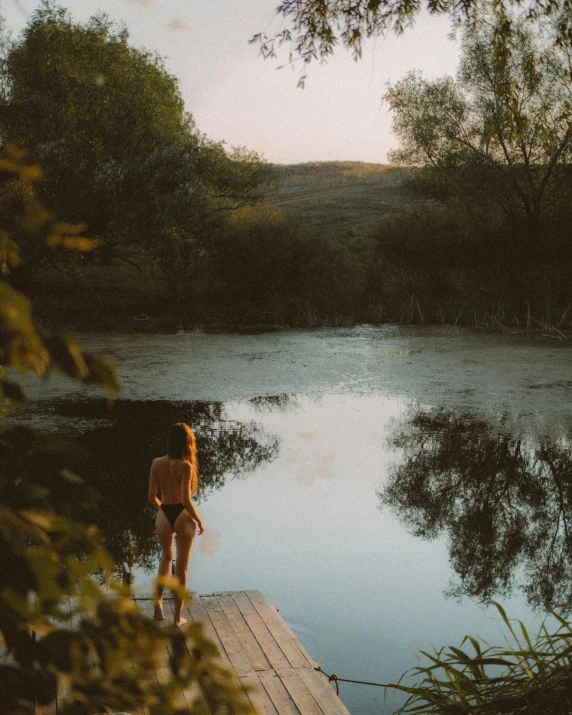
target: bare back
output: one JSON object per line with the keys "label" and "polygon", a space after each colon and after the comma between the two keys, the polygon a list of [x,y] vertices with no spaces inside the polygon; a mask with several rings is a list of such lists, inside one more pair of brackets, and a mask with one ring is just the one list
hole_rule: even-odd
{"label": "bare back", "polygon": [[152,464],[152,474],[156,477],[162,496],[162,503],[167,504],[174,504],[183,503],[182,487],[183,481],[184,460],[176,459],[172,459],[166,455],[155,459]]}

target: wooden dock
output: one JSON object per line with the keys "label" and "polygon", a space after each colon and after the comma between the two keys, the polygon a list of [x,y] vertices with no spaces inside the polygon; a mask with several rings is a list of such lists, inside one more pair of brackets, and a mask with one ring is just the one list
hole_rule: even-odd
{"label": "wooden dock", "polygon": [[[216,593],[208,595],[195,595],[191,608],[184,606],[184,616],[190,620],[202,623],[206,634],[219,648],[221,658],[225,660],[240,683],[249,688],[246,695],[259,715],[350,715],[323,675],[315,670],[316,664],[296,638],[277,610],[265,596],[257,591],[245,591]],[[151,599],[135,599],[141,610],[152,617],[153,605]],[[182,701],[192,702],[197,696],[196,687],[192,693],[181,692]],[[166,619],[173,602],[166,600],[164,605]]]}

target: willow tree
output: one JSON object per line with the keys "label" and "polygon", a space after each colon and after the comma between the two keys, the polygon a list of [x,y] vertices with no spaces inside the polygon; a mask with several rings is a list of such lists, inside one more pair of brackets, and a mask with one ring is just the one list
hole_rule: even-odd
{"label": "willow tree", "polygon": [[486,15],[496,19],[495,35],[499,51],[498,60],[502,63],[515,46],[512,30],[514,23],[520,19],[537,20],[556,18],[557,39],[559,43],[569,43],[572,37],[572,22],[568,0],[454,0],[336,0],[282,0],[275,11],[285,26],[275,35],[269,36],[265,33],[257,33],[251,40],[259,44],[264,57],[275,57],[283,45],[288,50],[290,62],[302,61],[301,85],[305,77],[305,69],[313,60],[324,61],[339,48],[348,49],[356,60],[361,57],[364,41],[373,37],[384,36],[391,32],[398,34],[412,27],[423,10],[433,15],[445,15],[451,18],[454,27],[476,28]]}
{"label": "willow tree", "polygon": [[434,177],[444,183],[449,193],[470,205],[481,204],[488,210],[497,210],[512,227],[523,226],[521,248],[526,261],[533,260],[537,248],[541,219],[548,209],[569,205],[570,172],[569,164],[572,153],[572,95],[569,78],[572,56],[570,50],[555,43],[555,28],[548,24],[532,28],[523,23],[514,29],[519,42],[505,63],[497,62],[497,46],[494,27],[484,27],[464,34],[460,67],[456,78],[448,77],[427,81],[419,73],[410,73],[402,80],[390,86],[384,96],[393,114],[393,129],[399,140],[400,147],[390,157],[398,165],[429,167]]}

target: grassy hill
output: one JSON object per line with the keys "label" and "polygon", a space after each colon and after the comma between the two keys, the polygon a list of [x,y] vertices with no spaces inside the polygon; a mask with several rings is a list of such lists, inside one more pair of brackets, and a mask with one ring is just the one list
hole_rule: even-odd
{"label": "grassy hill", "polygon": [[[510,233],[472,234],[460,215],[431,205],[422,215],[410,211],[423,203],[405,188],[410,171],[384,165],[355,162],[320,162],[276,167],[282,180],[279,188],[267,201],[284,214],[285,223],[254,224],[251,233],[229,234],[229,241],[202,273],[196,272],[185,302],[174,303],[163,276],[151,260],[134,260],[140,266],[118,261],[103,266],[85,261],[74,271],[45,267],[36,277],[30,291],[38,317],[48,326],[78,330],[118,329],[138,331],[157,331],[200,326],[206,329],[340,325],[372,321],[468,323],[502,328],[552,324],[555,314],[560,337],[570,315],[569,281],[561,268],[571,262],[549,263],[524,273],[514,268],[519,255]],[[375,232],[380,223],[390,217],[400,218],[387,224],[385,232]],[[542,277],[550,275],[550,285]]]}
{"label": "grassy hill", "polygon": [[336,240],[367,236],[383,217],[411,207],[414,201],[404,188],[404,181],[410,172],[386,165],[360,162],[316,162],[302,164],[277,166],[282,181],[280,191],[268,201],[283,210],[285,214],[299,222],[301,230],[306,233]]}
{"label": "grassy hill", "polygon": [[[414,202],[403,186],[409,172],[385,165],[359,162],[320,162],[292,165],[279,165],[280,189],[268,199],[268,203],[282,211],[286,219],[294,219],[299,234],[310,239],[324,239],[333,247],[340,248],[349,263],[358,266],[367,264],[369,238],[378,223],[385,217],[409,209]],[[174,328],[182,324],[178,315],[170,315],[172,308],[161,299],[163,288],[160,274],[151,261],[136,261],[140,267],[119,261],[109,265],[94,265],[88,261],[77,270],[60,270],[52,266],[39,270],[30,292],[39,318],[47,325],[79,330],[118,328],[138,331]]]}

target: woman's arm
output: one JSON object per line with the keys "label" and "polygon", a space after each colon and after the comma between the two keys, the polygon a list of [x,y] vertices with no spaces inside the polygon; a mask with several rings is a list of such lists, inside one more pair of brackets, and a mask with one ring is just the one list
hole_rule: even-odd
{"label": "woman's arm", "polygon": [[155,469],[155,461],[153,461],[151,467],[149,484],[148,493],[148,498],[150,502],[155,508],[160,509],[161,503],[157,497],[158,482],[158,478]]}
{"label": "woman's arm", "polygon": [[192,469],[191,464],[187,462],[183,462],[182,491],[182,502],[185,509],[191,516],[196,523],[197,523],[199,536],[204,532],[204,525],[200,516],[191,498],[191,479]]}

